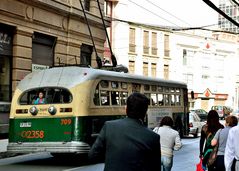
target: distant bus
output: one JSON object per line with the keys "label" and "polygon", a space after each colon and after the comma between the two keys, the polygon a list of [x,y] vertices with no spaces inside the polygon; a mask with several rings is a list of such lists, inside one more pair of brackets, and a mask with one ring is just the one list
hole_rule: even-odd
{"label": "distant bus", "polygon": [[[77,67],[59,67],[48,69],[38,72],[34,72],[25,77],[19,84],[14,94],[11,107],[8,152],[22,153],[46,151],[53,154],[60,153],[87,153],[95,140],[105,121],[125,117],[126,98],[133,92],[140,92],[145,94],[150,100],[150,104],[145,122],[148,127],[152,129],[156,126],[163,116],[171,116],[175,122],[175,128],[179,131],[181,135],[188,135],[188,108],[187,87],[184,83],[153,78],[97,69]],[[43,92],[45,97],[45,104],[33,104],[39,92]]]}

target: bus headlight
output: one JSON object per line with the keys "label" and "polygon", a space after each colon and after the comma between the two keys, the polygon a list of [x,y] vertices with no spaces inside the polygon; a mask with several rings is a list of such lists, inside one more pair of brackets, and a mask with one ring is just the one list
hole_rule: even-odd
{"label": "bus headlight", "polygon": [[50,106],[48,109],[48,111],[51,115],[55,115],[57,111],[57,110],[54,106]]}
{"label": "bus headlight", "polygon": [[34,106],[32,106],[29,110],[29,112],[33,115],[37,115],[38,111],[38,109]]}

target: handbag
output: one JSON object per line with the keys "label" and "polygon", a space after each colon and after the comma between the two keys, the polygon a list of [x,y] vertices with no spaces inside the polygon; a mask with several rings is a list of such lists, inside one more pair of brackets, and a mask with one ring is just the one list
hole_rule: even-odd
{"label": "handbag", "polygon": [[215,146],[210,154],[207,164],[209,166],[213,165],[216,160],[217,157],[218,147],[219,146],[217,142],[216,146]]}
{"label": "handbag", "polygon": [[202,164],[202,158],[200,158],[200,160],[198,164],[196,164],[196,171],[204,171]]}
{"label": "handbag", "polygon": [[209,166],[213,165],[216,160],[217,156],[218,149],[219,145],[220,133],[219,131],[218,141],[216,145],[212,150],[209,157],[207,164]]}

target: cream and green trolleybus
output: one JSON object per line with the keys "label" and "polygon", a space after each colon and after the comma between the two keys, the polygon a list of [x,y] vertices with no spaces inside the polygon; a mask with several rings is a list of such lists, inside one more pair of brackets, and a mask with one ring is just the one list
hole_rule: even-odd
{"label": "cream and green trolleybus", "polygon": [[[145,123],[149,128],[153,129],[164,116],[171,116],[174,120],[175,129],[179,131],[182,136],[188,135],[188,93],[186,84],[179,82],[153,78],[111,71],[73,66],[66,67],[57,67],[29,74],[20,82],[14,94],[11,105],[9,133],[9,143],[7,147],[8,152],[19,153],[41,152],[60,153],[87,153],[102,127],[105,121],[115,119],[126,117],[125,113],[126,99],[133,92],[139,92],[143,93],[150,98],[150,104],[145,121]],[[45,100],[43,104],[34,104],[39,92],[43,92]]]}

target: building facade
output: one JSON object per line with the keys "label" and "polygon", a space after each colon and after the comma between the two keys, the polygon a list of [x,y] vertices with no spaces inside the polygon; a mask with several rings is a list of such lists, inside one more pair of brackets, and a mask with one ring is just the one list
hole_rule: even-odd
{"label": "building facade", "polygon": [[[238,73],[237,67],[239,51],[238,41],[238,37],[232,34],[220,34],[209,31],[202,31],[198,30],[194,31],[171,31],[174,29],[152,25],[143,24],[143,18],[141,23],[130,21],[124,16],[131,10],[127,8],[127,2],[123,0],[117,3],[113,2],[111,11],[116,11],[111,14],[112,19],[111,30],[110,30],[113,48],[119,64],[122,64],[128,67],[130,73],[154,77],[186,82],[187,83],[189,92],[190,108],[193,109],[201,108],[209,111],[213,105],[226,105],[234,108],[238,108],[238,92],[236,92],[237,73]],[[191,91],[194,91],[194,99],[191,99]]]}
{"label": "building facade", "polygon": [[[37,0],[33,1],[17,0],[1,0],[0,7],[0,102],[10,102],[13,93],[19,81],[23,79],[28,74],[33,71],[44,69],[58,65],[69,64],[75,64],[90,65],[93,67],[97,67],[96,58],[96,52],[98,56],[103,56],[105,37],[105,33],[97,2],[94,0],[82,0],[82,5],[86,13],[90,29],[93,39],[91,38],[86,20],[81,6],[80,1],[70,0]],[[100,0],[101,11],[102,9],[103,11],[104,1]],[[93,47],[93,42],[94,41],[95,47]]]}
{"label": "building facade", "polygon": [[[231,0],[220,0],[219,3],[219,9],[221,10],[234,20],[237,22],[239,22],[239,6],[236,4]],[[235,33],[239,33],[239,28],[235,25],[222,16],[220,15],[218,15],[218,22],[219,28],[220,28],[225,31],[229,31]]]}
{"label": "building facade", "polygon": [[229,106],[234,108],[239,106],[236,103],[236,98],[237,94],[235,92],[237,77],[236,79],[237,72],[238,74],[237,63],[239,62],[238,53],[238,45],[236,39],[228,40],[221,40],[216,38],[212,33],[202,32],[199,34],[195,34],[184,32],[174,32],[174,39],[173,43],[174,49],[173,59],[174,63],[174,67],[178,66],[179,70],[175,74],[175,78],[181,77],[181,80],[187,83],[189,92],[194,91],[194,99],[190,99],[192,109],[199,109],[201,108],[209,111],[213,105],[222,105]]}

